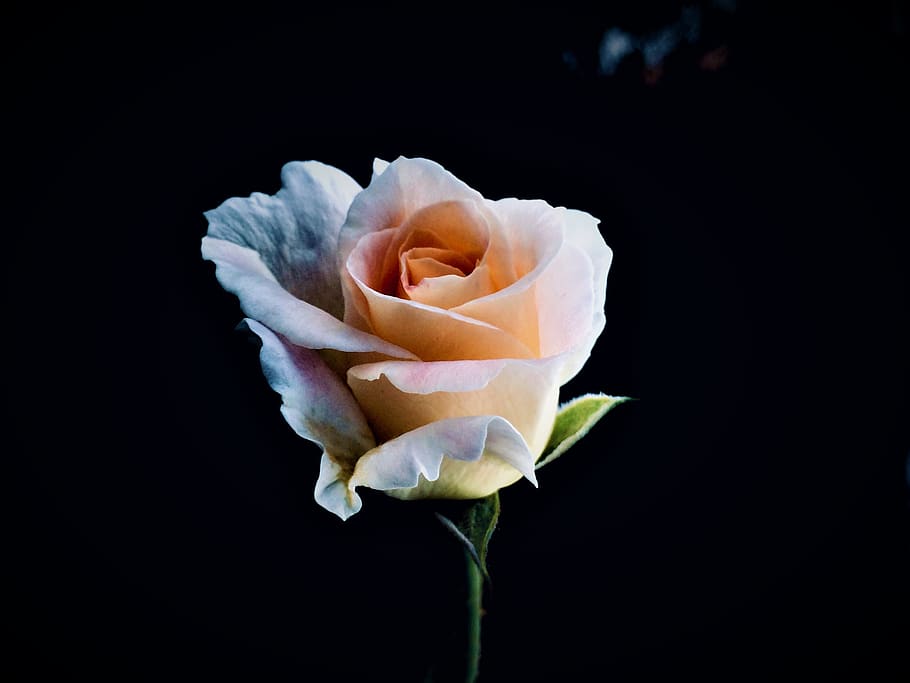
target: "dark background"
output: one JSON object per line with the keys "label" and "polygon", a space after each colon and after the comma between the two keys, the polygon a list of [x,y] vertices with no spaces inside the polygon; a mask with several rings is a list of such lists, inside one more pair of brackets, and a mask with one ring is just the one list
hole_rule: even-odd
{"label": "dark background", "polygon": [[252,7],[241,15],[3,9],[7,150],[6,303],[11,482],[8,555],[13,680],[421,680],[434,649],[453,626],[461,577],[459,550],[425,508],[364,491],[364,510],[345,524],[313,503],[319,451],[291,434],[260,371],[255,346],[234,329],[242,314],[198,254],[205,211],[231,196],[278,190],[280,165],[295,158],[324,160],[367,184],[372,157],[425,156],[438,161],[488,197],[540,198],[597,215],[615,256],[608,287],[607,328],[584,371],[565,388],[563,399],[591,390],[639,398],[607,416],[569,455],[541,472],[539,491],[522,482],[502,492],[503,515],[490,552],[494,591],[487,601],[481,681],[654,680],[692,676],[702,680],[907,680],[910,633],[910,520],[908,512],[907,162],[908,12],[899,3],[867,2],[841,6],[703,2],[701,34],[650,69],[634,54],[610,77],[598,68],[598,44],[608,27],[649,35],[680,18],[680,3],[614,5],[599,12],[518,7],[494,13],[452,5],[435,11],[348,7],[311,13]]}

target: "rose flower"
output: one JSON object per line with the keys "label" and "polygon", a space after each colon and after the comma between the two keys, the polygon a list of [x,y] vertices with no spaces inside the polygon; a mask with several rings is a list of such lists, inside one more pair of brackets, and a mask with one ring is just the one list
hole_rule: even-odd
{"label": "rose flower", "polygon": [[262,341],[260,359],[268,383],[282,398],[281,413],[296,433],[323,448],[315,501],[344,519],[361,509],[358,485],[380,490],[401,499],[483,497],[524,477],[536,484],[534,466],[548,442],[558,406],[559,388],[582,368],[603,328],[606,281],[612,255],[591,215],[533,200],[488,200],[430,160],[400,158],[390,164],[376,160],[370,185],[364,189],[342,171],[317,162],[291,162],[282,168],[282,187],[274,197],[256,193],[248,198],[233,198],[205,214],[210,224],[202,243],[203,258],[213,261],[222,287],[238,296],[248,326]]}

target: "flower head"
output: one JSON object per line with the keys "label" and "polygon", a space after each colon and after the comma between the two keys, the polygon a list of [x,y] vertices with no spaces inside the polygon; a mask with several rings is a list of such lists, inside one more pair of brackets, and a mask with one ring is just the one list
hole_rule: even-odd
{"label": "flower head", "polygon": [[282,169],[282,189],[275,195],[231,199],[206,214],[210,227],[201,247],[204,258],[215,262],[219,283],[238,296],[249,328],[262,340],[261,361],[268,383],[283,397],[281,412],[294,431],[324,449],[315,495],[318,502],[344,519],[361,509],[358,485],[381,490],[399,498],[473,498],[485,496],[524,477],[535,484],[534,465],[549,440],[558,405],[559,388],[580,370],[603,329],[606,280],[612,255],[590,214],[554,207],[540,200],[488,200],[430,160],[400,158],[390,164],[376,160],[371,184],[364,189],[339,169],[316,162],[291,162]]}

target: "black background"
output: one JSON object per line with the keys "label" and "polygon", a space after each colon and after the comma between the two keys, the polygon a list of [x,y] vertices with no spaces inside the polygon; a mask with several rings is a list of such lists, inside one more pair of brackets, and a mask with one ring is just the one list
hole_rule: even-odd
{"label": "black background", "polygon": [[[280,165],[292,159],[321,159],[368,183],[372,157],[424,156],[438,161],[488,197],[540,198],[597,215],[615,255],[608,288],[607,328],[584,371],[564,389],[563,399],[594,390],[641,399],[615,409],[571,454],[541,472],[539,491],[522,482],[502,492],[503,514],[489,557],[494,583],[485,623],[481,681],[720,679],[907,680],[910,630],[908,515],[907,159],[908,13],[897,3],[856,3],[850,9],[739,3],[733,13],[705,6],[702,40],[675,51],[658,74],[631,58],[609,79],[597,71],[597,43],[610,25],[645,34],[679,18],[680,4],[620,6],[595,12],[517,7],[492,13],[453,5],[432,11],[351,8],[291,13],[254,7],[242,14],[3,10],[9,124],[5,278],[12,466],[10,621],[16,680],[421,680],[434,648],[452,628],[461,574],[459,551],[424,507],[364,492],[364,511],[344,524],[312,502],[319,452],[287,429],[259,369],[256,348],[233,329],[242,314],[198,253],[207,210],[231,196],[278,190]],[[718,70],[699,68],[701,55],[725,45],[729,56]]]}

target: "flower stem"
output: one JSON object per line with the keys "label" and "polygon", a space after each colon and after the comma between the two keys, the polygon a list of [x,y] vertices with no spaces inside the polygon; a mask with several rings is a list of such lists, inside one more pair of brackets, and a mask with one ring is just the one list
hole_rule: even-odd
{"label": "flower stem", "polygon": [[500,510],[498,493],[483,498],[467,501],[442,501],[434,511],[436,517],[459,542],[463,550],[464,572],[464,582],[451,606],[458,613],[452,624],[454,629],[444,641],[427,672],[426,683],[474,683],[478,679],[481,650],[481,623],[484,592],[490,581],[485,562],[490,538],[496,526]]}
{"label": "flower stem", "polygon": [[484,581],[481,571],[471,554],[465,551],[466,569],[467,573],[466,628],[467,639],[465,653],[465,683],[472,683],[476,680],[479,670],[479,662],[481,650],[481,630],[482,600]]}

